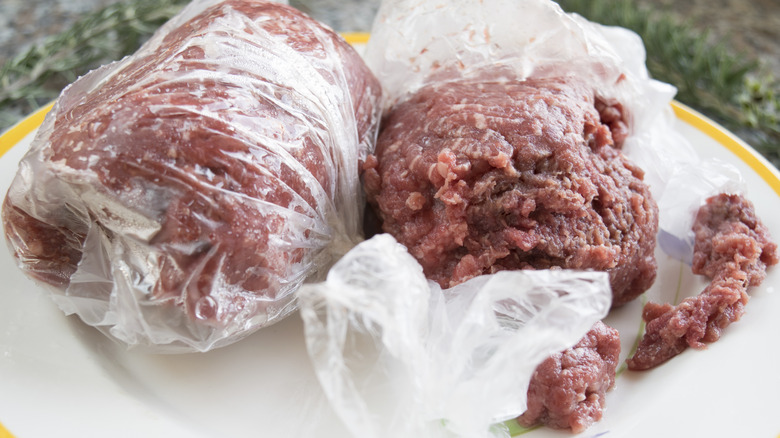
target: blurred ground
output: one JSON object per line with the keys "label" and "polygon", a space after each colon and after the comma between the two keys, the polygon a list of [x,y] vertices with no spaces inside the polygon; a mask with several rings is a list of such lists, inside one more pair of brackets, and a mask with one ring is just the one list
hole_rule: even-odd
{"label": "blurred ground", "polygon": [[760,61],[767,69],[772,71],[776,78],[780,78],[780,0],[687,0],[683,1],[673,0],[636,0],[639,4],[652,6],[673,14],[682,20],[690,23],[696,28],[710,33],[711,38],[725,43],[738,53],[743,53]]}

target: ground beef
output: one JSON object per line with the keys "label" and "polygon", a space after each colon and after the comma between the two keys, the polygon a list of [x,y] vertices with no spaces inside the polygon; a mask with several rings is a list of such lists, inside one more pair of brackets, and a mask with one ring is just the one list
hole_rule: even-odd
{"label": "ground beef", "polygon": [[739,195],[721,194],[708,199],[698,212],[694,223],[695,243],[692,269],[694,273],[708,276],[713,280],[699,295],[685,299],[678,305],[647,303],[643,311],[643,319],[647,322],[645,333],[634,356],[627,361],[630,370],[644,370],[652,368],[679,354],[688,347],[701,348],[719,339],[724,328],[741,318],[749,298],[747,291],[748,287],[759,285],[765,277],[767,267],[778,263],[777,245],[771,241],[768,230],[756,216],[754,208],[750,201]]}
{"label": "ground beef", "polygon": [[[158,47],[143,52],[82,96],[69,89],[60,99],[49,137],[40,162],[23,164],[43,167],[36,175],[43,188],[26,191],[14,185],[2,208],[5,232],[23,269],[33,277],[65,290],[82,257],[82,246],[94,230],[114,243],[114,251],[140,252],[112,269],[137,270],[130,282],[153,283],[145,300],[181,306],[190,317],[215,325],[257,326],[263,314],[290,312],[293,286],[303,281],[326,242],[341,177],[335,163],[344,152],[333,148],[353,148],[355,182],[359,162],[373,147],[381,87],[355,51],[334,32],[291,7],[274,2],[227,0],[198,14],[166,35]],[[357,144],[340,144],[338,131],[356,132]],[[89,86],[90,76],[74,87]],[[301,86],[303,74],[313,86]]]}
{"label": "ground beef", "polygon": [[643,179],[643,172],[623,156],[620,146],[628,131],[621,105],[596,99],[593,90],[570,76],[487,82],[459,81],[428,86],[391,110],[384,120],[376,151],[366,162],[365,186],[369,201],[373,204],[382,223],[382,229],[396,237],[422,265],[427,276],[447,288],[478,275],[509,269],[575,268],[608,271],[615,305],[622,305],[645,291],[654,281],[656,270],[654,251],[659,212]]}
{"label": "ground beef", "polygon": [[601,419],[605,403],[606,392],[614,386],[616,369],[620,352],[620,341],[618,331],[598,322],[575,346],[550,357],[537,367],[529,385],[527,411],[516,420],[520,425],[528,427],[541,423],[550,427],[564,429],[569,428],[576,433],[583,431],[593,423]]}
{"label": "ground beef", "polygon": [[705,275],[711,278],[727,277],[738,280],[747,287],[760,285],[766,277],[766,268],[778,263],[777,246],[772,240],[767,228],[756,215],[755,208],[749,200],[740,195],[719,194],[708,199],[698,212],[693,227],[695,242],[692,270],[694,274]]}
{"label": "ground beef", "polygon": [[[614,305],[626,303],[646,290],[654,282],[656,267],[654,252],[659,210],[642,180],[643,172],[625,158],[619,149],[628,132],[621,105],[598,100],[590,88],[569,76],[497,82],[460,81],[425,87],[408,100],[392,109],[384,120],[375,155],[366,160],[365,186],[369,202],[374,206],[382,230],[395,236],[421,262],[426,276],[449,288],[478,275],[509,269],[573,268],[602,270],[609,273]],[[613,386],[620,347],[618,332],[599,322],[577,345],[548,359],[538,368],[529,385],[528,411],[517,420],[523,425],[540,424],[580,431],[601,418],[606,391]]]}

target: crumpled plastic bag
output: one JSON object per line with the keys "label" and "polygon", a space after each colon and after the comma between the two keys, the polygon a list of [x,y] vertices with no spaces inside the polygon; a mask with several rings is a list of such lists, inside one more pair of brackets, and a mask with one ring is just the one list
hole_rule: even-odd
{"label": "crumpled plastic bag", "polygon": [[333,408],[355,437],[367,438],[422,437],[467,437],[508,436],[505,428],[495,424],[518,416],[525,411],[528,384],[536,366],[549,356],[576,343],[610,309],[611,295],[607,273],[562,270],[506,271],[476,278],[444,291],[434,282],[426,280],[418,262],[388,234],[380,234],[358,245],[332,267],[325,282],[305,285],[298,291],[308,350],[321,385]]}
{"label": "crumpled plastic bag", "polygon": [[39,130],[9,190],[3,210],[6,236],[21,268],[33,278],[51,286],[52,296],[60,308],[127,344],[166,352],[207,350],[233,342],[292,313],[296,308],[294,292],[305,279],[322,275],[331,263],[361,239],[362,193],[358,177],[359,164],[372,149],[379,118],[381,89],[357,53],[339,35],[284,4],[264,1],[196,0],[159,30],[136,54],[87,74],[65,90]]}

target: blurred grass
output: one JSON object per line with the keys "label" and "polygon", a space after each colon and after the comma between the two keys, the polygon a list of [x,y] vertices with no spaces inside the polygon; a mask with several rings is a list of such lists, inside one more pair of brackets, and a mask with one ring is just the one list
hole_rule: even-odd
{"label": "blurred grass", "polygon": [[8,60],[0,68],[0,132],[17,122],[21,116],[26,115],[57,97],[65,86],[90,70],[133,53],[158,28],[181,9],[190,0],[131,0],[113,4],[83,16],[67,29],[51,36]]}
{"label": "blurred grass", "polygon": [[691,24],[674,18],[670,13],[644,6],[635,0],[558,0],[564,10],[577,13],[592,21],[631,29],[641,36],[646,48],[648,69],[654,78],[674,85],[679,89],[676,99],[698,110],[726,127],[749,143],[776,166],[780,168],[780,83],[771,72],[763,70],[757,60],[748,58],[736,52],[725,43],[715,41],[706,30],[702,31]]}

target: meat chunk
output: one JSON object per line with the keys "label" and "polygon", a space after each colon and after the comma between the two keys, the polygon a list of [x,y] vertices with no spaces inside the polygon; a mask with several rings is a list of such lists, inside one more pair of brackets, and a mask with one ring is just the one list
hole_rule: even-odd
{"label": "meat chunk", "polygon": [[659,212],[643,179],[643,172],[624,156],[619,148],[628,131],[621,105],[598,100],[591,89],[570,76],[518,80],[477,82],[463,80],[424,87],[409,99],[393,108],[384,121],[375,155],[366,162],[365,186],[368,198],[377,211],[383,230],[395,236],[420,261],[426,275],[446,288],[476,276],[501,270],[561,268],[602,270],[609,273],[615,306],[628,302],[646,290],[654,280],[657,266],[654,255]]}
{"label": "meat chunk", "polygon": [[289,6],[267,1],[225,0],[193,15],[152,40],[133,57],[90,74],[66,90],[41,131],[5,201],[3,211],[4,229],[20,265],[29,275],[68,292],[66,296],[106,302],[99,309],[116,304],[98,324],[114,325],[110,332],[131,343],[146,336],[162,343],[184,340],[205,348],[278,319],[294,309],[293,290],[312,272],[325,264],[323,251],[337,232],[356,231],[360,224],[355,201],[360,163],[372,148],[378,122],[380,86],[356,52],[334,32]]}
{"label": "meat chunk", "polygon": [[711,278],[727,277],[738,280],[747,287],[760,285],[765,280],[767,267],[778,263],[777,245],[773,242],[767,228],[756,215],[754,205],[743,196],[734,194],[719,194],[708,199],[698,212],[693,227],[695,242],[692,270],[694,274],[706,275]]}
{"label": "meat chunk", "polygon": [[[568,75],[512,81],[457,81],[428,86],[391,110],[384,120],[375,155],[366,160],[365,186],[369,202],[374,206],[384,231],[394,235],[421,264],[427,277],[448,288],[482,274],[511,269],[594,269],[608,272],[615,306],[628,302],[649,288],[656,276],[655,237],[658,225],[658,209],[643,179],[643,172],[624,157],[620,148],[629,131],[620,103],[598,100],[592,89]],[[530,382],[527,412],[517,420],[526,426],[538,423],[580,431],[601,418],[606,391],[613,385],[620,346],[618,332],[600,323],[574,347],[551,357],[541,365]]]}
{"label": "meat chunk", "polygon": [[644,370],[652,368],[679,354],[688,347],[702,348],[720,338],[722,330],[732,323],[738,321],[744,313],[749,297],[747,293],[748,287],[759,285],[765,277],[767,267],[778,263],[777,245],[772,242],[767,229],[756,216],[753,204],[741,195],[720,194],[708,199],[698,212],[694,223],[695,243],[692,269],[694,273],[708,276],[713,280],[699,295],[687,298],[678,305],[647,303],[643,311],[643,318],[646,322],[646,330],[634,356],[627,361],[630,370]]}
{"label": "meat chunk", "polygon": [[606,392],[614,386],[616,370],[620,352],[620,341],[618,332],[599,321],[574,347],[553,355],[538,366],[530,382],[528,392],[528,409],[517,420],[519,424],[526,427],[541,424],[560,429],[569,429],[576,433],[583,431],[595,422],[601,419],[605,405]]}

